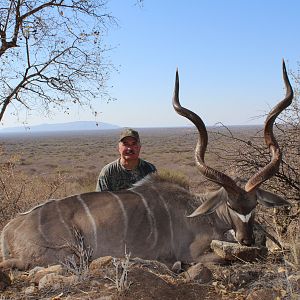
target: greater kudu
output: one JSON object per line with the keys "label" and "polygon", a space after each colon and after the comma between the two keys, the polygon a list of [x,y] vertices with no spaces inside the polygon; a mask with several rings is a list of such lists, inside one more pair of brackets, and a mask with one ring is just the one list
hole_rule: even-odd
{"label": "greater kudu", "polygon": [[2,269],[14,267],[24,269],[34,266],[54,264],[63,260],[73,251],[70,247],[74,242],[74,227],[84,238],[85,244],[93,248],[92,259],[107,255],[119,257],[123,256],[125,247],[132,255],[147,259],[154,259],[171,263],[176,261],[191,262],[200,261],[204,251],[208,249],[212,239],[223,239],[226,231],[233,229],[238,242],[245,245],[251,245],[253,241],[254,210],[258,202],[270,207],[288,204],[285,200],[276,195],[258,188],[261,184],[275,174],[281,160],[281,153],[273,133],[273,124],[278,114],[291,104],[293,93],[283,62],[283,76],[287,92],[285,97],[269,114],[265,124],[264,137],[272,156],[270,163],[251,178],[243,190],[230,177],[206,165],[204,159],[208,139],[205,125],[199,116],[179,104],[179,80],[177,71],[173,101],[173,106],[178,113],[191,120],[198,129],[199,135],[195,153],[196,164],[202,175],[222,186],[219,190],[200,195],[193,194],[178,185],[164,180],[155,174],[149,176],[128,190],[113,192],[94,192],[72,196],[58,200],[51,200],[15,217],[2,230],[2,247],[3,261],[0,265]]}

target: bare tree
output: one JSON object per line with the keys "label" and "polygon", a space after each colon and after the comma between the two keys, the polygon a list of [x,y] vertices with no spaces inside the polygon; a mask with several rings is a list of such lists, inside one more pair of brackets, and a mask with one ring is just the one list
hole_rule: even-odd
{"label": "bare tree", "polygon": [[68,113],[71,104],[87,105],[91,107],[92,99],[103,97],[109,98],[105,85],[109,76],[112,66],[106,59],[104,55],[108,48],[103,41],[103,36],[110,25],[114,24],[115,20],[107,11],[106,0],[0,0],[0,36],[1,40],[0,51],[0,122],[9,106],[17,115],[20,110],[36,110],[40,113],[47,114],[54,110],[59,108]]}

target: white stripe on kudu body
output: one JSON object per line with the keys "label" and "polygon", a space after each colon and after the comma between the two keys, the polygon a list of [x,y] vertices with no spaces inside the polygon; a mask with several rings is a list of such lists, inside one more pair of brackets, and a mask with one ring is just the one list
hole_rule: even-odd
{"label": "white stripe on kudu body", "polygon": [[71,229],[65,221],[60,208],[58,205],[58,203],[59,202],[55,201],[55,206],[58,213],[60,222],[63,224],[64,228],[68,231],[71,236],[72,234]]}
{"label": "white stripe on kudu body", "polygon": [[173,223],[171,218],[171,214],[165,200],[161,194],[153,184],[150,185],[151,189],[153,189],[158,195],[161,202],[163,203],[164,207],[165,208],[169,219],[170,235],[172,249],[175,250],[174,237]]}
{"label": "white stripe on kudu body", "polygon": [[3,229],[1,235],[1,247],[3,259],[8,259],[10,254],[7,243],[8,242],[4,235],[5,233],[6,227],[10,224],[8,223]]}
{"label": "white stripe on kudu body", "polygon": [[144,196],[140,193],[134,190],[134,188],[131,189],[131,191],[139,196],[140,196],[141,199],[146,209],[150,227],[150,232],[147,238],[147,240],[151,237],[152,233],[154,236],[154,240],[152,245],[151,248],[153,248],[156,246],[158,238],[158,234],[157,229],[155,217],[151,211],[151,210],[148,205],[147,201]]}
{"label": "white stripe on kudu body", "polygon": [[120,207],[123,214],[124,220],[124,238],[125,240],[127,235],[128,229],[128,216],[123,203],[118,195],[112,192],[108,191],[106,191],[110,194],[116,199]]}
{"label": "white stripe on kudu body", "polygon": [[96,252],[98,248],[97,241],[97,227],[94,218],[91,213],[90,210],[84,201],[81,197],[81,195],[77,195],[77,198],[84,208],[85,211],[87,215],[89,220],[90,220],[92,226],[94,239],[94,248]]}
{"label": "white stripe on kudu body", "polygon": [[42,225],[43,221],[42,223],[43,218],[42,213],[43,215],[43,209],[45,208],[45,204],[49,203],[47,202],[43,204],[40,209],[38,213],[38,230],[40,234],[47,243],[51,244],[53,241],[48,239],[47,237],[47,233],[46,231],[44,235],[44,231]]}

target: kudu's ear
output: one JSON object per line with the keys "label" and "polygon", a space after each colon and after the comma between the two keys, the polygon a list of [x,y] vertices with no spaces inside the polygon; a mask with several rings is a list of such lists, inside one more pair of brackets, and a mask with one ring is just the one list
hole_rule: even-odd
{"label": "kudu's ear", "polygon": [[291,205],[290,203],[281,197],[271,192],[266,191],[262,189],[258,188],[256,192],[257,197],[257,201],[261,204],[267,207],[271,207],[284,206]]}
{"label": "kudu's ear", "polygon": [[202,215],[209,214],[215,211],[219,205],[220,205],[227,199],[227,195],[225,198],[223,194],[223,193],[226,192],[222,187],[221,189],[215,192],[211,192],[207,194],[207,200],[203,203],[191,214],[186,217],[194,217]]}

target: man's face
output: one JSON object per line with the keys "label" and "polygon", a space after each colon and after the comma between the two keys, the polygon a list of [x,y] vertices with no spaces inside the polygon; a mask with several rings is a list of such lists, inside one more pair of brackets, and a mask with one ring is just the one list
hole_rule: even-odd
{"label": "man's face", "polygon": [[140,143],[134,138],[132,137],[125,137],[119,142],[118,146],[118,150],[122,158],[126,160],[135,160],[139,158],[139,155],[141,147]]}

